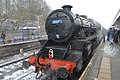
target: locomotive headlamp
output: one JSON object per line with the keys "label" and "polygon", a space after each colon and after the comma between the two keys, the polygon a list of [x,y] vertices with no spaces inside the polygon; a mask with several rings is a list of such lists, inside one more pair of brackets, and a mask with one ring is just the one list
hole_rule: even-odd
{"label": "locomotive headlamp", "polygon": [[58,74],[60,78],[67,78],[68,76],[68,70],[64,67],[60,67],[57,71]]}

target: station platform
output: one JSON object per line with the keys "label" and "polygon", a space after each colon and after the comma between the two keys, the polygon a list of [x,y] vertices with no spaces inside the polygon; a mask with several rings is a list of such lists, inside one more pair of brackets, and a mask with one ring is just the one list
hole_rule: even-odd
{"label": "station platform", "polygon": [[12,42],[12,43],[0,44],[0,47],[6,46],[17,45],[27,43],[35,42],[39,42],[39,39],[35,39],[37,40],[29,40],[27,41],[15,42],[16,43]]}
{"label": "station platform", "polygon": [[99,45],[99,49],[96,50],[95,55],[96,56],[94,56],[92,61],[90,61],[89,65],[91,65],[87,71],[86,72],[85,74],[84,71],[82,76],[81,74],[81,78],[80,76],[79,80],[120,80],[120,44],[115,44],[115,43],[112,45],[108,44],[110,43],[106,41],[107,42],[103,42],[101,45],[100,47]]}

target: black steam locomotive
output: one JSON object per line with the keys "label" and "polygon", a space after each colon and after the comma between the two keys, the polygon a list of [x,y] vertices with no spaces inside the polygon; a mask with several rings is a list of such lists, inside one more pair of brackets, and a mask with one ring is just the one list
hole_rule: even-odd
{"label": "black steam locomotive", "polygon": [[46,41],[37,55],[38,56],[30,56],[29,58],[29,62],[30,64],[35,66],[37,72],[41,71],[41,75],[39,78],[42,80],[72,80],[72,75],[77,73],[81,70],[85,63],[88,59],[91,54],[92,56],[92,51],[94,50],[96,46],[98,46],[101,41],[104,37],[104,28],[97,22],[92,19],[87,18],[87,16],[83,15],[73,14],[71,11],[72,6],[68,5],[66,5],[62,7],[64,9],[58,9],[51,12],[48,16],[46,20],[45,29],[46,27],[46,32],[48,36],[48,40]]}

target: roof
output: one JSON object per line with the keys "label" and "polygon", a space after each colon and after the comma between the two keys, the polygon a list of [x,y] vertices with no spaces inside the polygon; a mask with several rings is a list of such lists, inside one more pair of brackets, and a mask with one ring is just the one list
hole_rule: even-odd
{"label": "roof", "polygon": [[119,26],[120,28],[120,8],[114,19],[112,23],[112,26]]}

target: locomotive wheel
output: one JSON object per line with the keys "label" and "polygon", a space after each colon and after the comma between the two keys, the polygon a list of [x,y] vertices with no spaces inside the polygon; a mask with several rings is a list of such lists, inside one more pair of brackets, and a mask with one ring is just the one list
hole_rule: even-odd
{"label": "locomotive wheel", "polygon": [[69,78],[69,80],[78,80],[78,78],[79,78],[83,68],[83,62],[81,58],[80,60],[78,60],[76,68],[74,68],[73,73]]}

